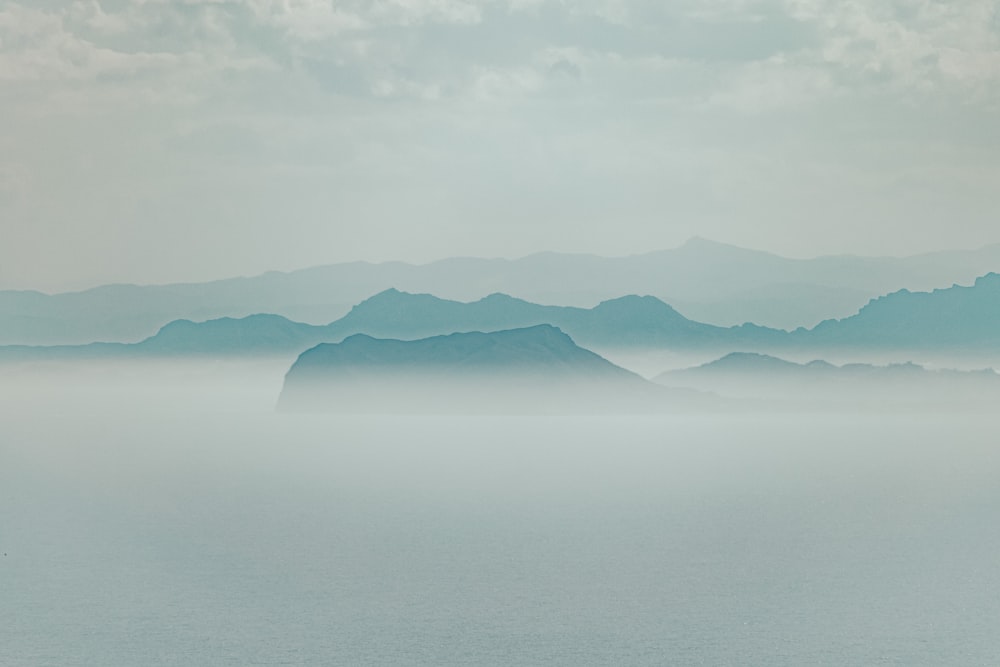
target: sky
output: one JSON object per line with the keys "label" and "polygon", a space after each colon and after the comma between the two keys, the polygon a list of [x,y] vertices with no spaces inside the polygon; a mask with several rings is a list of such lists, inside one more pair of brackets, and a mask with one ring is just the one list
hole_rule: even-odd
{"label": "sky", "polygon": [[1000,12],[997,1],[867,0],[648,0],[367,0],[0,0],[0,288],[60,291],[104,283],[193,281],[353,260],[422,262],[454,255],[515,257],[543,250],[621,255],[678,246],[693,235],[797,257],[839,253],[903,255],[940,249],[971,248],[1000,241]]}

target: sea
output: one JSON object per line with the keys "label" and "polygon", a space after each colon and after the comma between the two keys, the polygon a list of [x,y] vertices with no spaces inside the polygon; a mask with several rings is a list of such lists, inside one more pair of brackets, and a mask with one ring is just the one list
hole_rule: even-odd
{"label": "sea", "polygon": [[274,367],[189,369],[172,366],[69,368],[41,365],[1,371],[0,403],[0,666],[484,665],[961,666],[1000,664],[1000,433],[993,415],[928,411],[906,414],[816,412],[683,414],[656,416],[509,417],[287,415],[273,411],[282,376]]}

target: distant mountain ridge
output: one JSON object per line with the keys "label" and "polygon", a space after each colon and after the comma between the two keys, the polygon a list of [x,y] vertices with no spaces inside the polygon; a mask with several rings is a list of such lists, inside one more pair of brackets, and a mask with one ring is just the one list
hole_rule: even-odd
{"label": "distant mountain ridge", "polygon": [[316,324],[331,322],[365,297],[393,287],[411,292],[435,294],[443,298],[471,301],[499,292],[536,302],[588,307],[624,294],[650,294],[672,305],[690,319],[727,326],[747,322],[790,329],[852,314],[873,297],[902,289],[925,290],[969,281],[988,272],[1000,270],[1000,244],[973,251],[952,251],[902,258],[870,258],[846,256],[794,259],[695,238],[678,248],[625,257],[541,253],[514,260],[453,258],[421,265],[392,262],[377,264],[358,262],[202,283],[146,286],[110,285],[79,292],[50,295],[27,291],[0,291],[0,344],[81,344],[95,341],[135,342],[148,338],[171,320],[204,320],[267,313]]}
{"label": "distant mountain ridge", "polygon": [[[691,321],[655,297],[631,295],[605,301],[590,309],[564,306],[544,306],[501,294],[493,294],[477,301],[466,303],[443,299],[427,294],[413,295],[390,288],[360,303],[341,319],[329,325],[328,330],[336,336],[357,332],[386,337],[415,338],[461,331],[487,331],[550,324],[566,332],[582,345],[625,346],[641,345],[656,346],[660,345],[693,346],[709,345],[732,336],[732,330]],[[744,327],[746,331],[763,331],[757,327]]]}
{"label": "distant mountain ridge", "polygon": [[832,405],[917,405],[979,408],[995,404],[1000,397],[1000,376],[990,368],[976,371],[930,370],[914,363],[900,363],[884,365],[854,363],[837,366],[821,360],[801,364],[758,353],[731,353],[721,358],[693,368],[664,372],[652,380],[666,387],[696,389],[736,399],[766,399],[828,407]]}
{"label": "distant mountain ridge", "polygon": [[632,373],[612,364],[598,355],[575,344],[570,337],[555,327],[545,324],[518,329],[489,332],[462,332],[411,340],[377,338],[366,334],[354,334],[337,343],[324,343],[302,352],[289,374],[301,374],[319,367],[336,366],[340,371],[362,367],[367,371],[376,366],[396,371],[431,368],[454,373],[512,371],[548,376],[579,373],[596,374],[622,379],[642,379]]}
{"label": "distant mountain ridge", "polygon": [[40,348],[0,347],[0,357],[43,357],[90,356],[102,354],[152,356],[276,354],[297,353],[317,343],[336,342],[355,334],[410,340],[460,332],[488,332],[550,324],[567,332],[582,345],[613,347],[664,347],[691,348],[716,347],[786,337],[787,333],[748,325],[728,329],[691,321],[654,297],[627,296],[604,302],[591,309],[539,305],[497,293],[471,303],[446,300],[427,294],[409,294],[391,288],[360,302],[345,316],[325,326],[297,323],[277,315],[256,315],[241,319],[225,318],[196,323],[184,319],[167,324],[155,335],[136,344],[105,344]]}
{"label": "distant mountain ridge", "polygon": [[874,299],[853,316],[839,320],[824,321],[808,332],[795,332],[796,337],[815,345],[838,346],[929,348],[941,346],[1000,349],[1000,274],[990,273],[976,279],[972,286],[954,286],[929,292],[914,292],[903,290]]}
{"label": "distant mountain ridge", "polygon": [[408,341],[376,338],[361,334],[351,335],[339,343],[321,344],[302,353],[288,371],[278,404],[280,410],[362,413],[431,412],[505,413],[510,412],[549,413],[608,411],[645,411],[669,408],[671,394],[636,375],[575,344],[569,336],[549,324],[489,333],[457,333]]}
{"label": "distant mountain ridge", "polygon": [[410,294],[391,288],[362,301],[345,316],[325,326],[302,324],[277,315],[255,315],[242,319],[222,318],[199,323],[181,320],[167,324],[156,335],[136,344],[103,344],[40,348],[0,347],[0,358],[59,358],[104,356],[237,355],[292,355],[319,343],[339,341],[354,334],[410,340],[458,332],[486,332],[548,324],[562,329],[581,345],[602,349],[621,348],[734,351],[826,350],[944,350],[957,353],[1000,352],[1000,274],[987,274],[968,287],[957,286],[925,293],[901,291],[875,299],[851,317],[824,322],[811,330],[801,329],[791,332],[752,325],[725,328],[692,321],[655,297],[631,295],[605,301],[590,309],[562,306],[543,306],[498,293],[467,304],[424,294]]}
{"label": "distant mountain ridge", "polygon": [[345,316],[325,326],[297,323],[277,315],[257,315],[242,319],[224,318],[203,322],[177,321],[164,326],[155,336],[136,344],[105,344],[76,347],[31,348],[17,347],[0,348],[0,358],[56,358],[110,355],[294,355],[318,343],[337,342],[355,334],[410,340],[460,332],[487,332],[543,325],[557,326],[580,345],[600,349],[623,348],[763,352],[842,349],[899,350],[945,350],[955,352],[1000,352],[1000,274],[987,274],[968,287],[959,286],[927,293],[899,292],[875,299],[852,317],[825,322],[811,330],[803,329],[789,332],[750,325],[725,328],[692,321],[655,297],[632,295],[606,301],[590,309],[539,305],[497,293],[469,303],[446,300],[427,294],[411,294],[390,288],[359,303]]}
{"label": "distant mountain ridge", "polygon": [[166,325],[154,336],[136,345],[145,352],[169,354],[199,354],[224,352],[229,349],[238,351],[242,354],[296,352],[311,346],[327,338],[327,327],[295,322],[281,316],[268,314],[257,314],[242,318],[221,318],[198,323],[187,320],[177,320]]}
{"label": "distant mountain ridge", "polygon": [[[728,374],[758,376],[765,375],[769,378],[788,377],[811,377],[879,374],[898,377],[915,373],[936,373],[911,362],[885,365],[877,365],[862,363],[852,363],[838,366],[819,359],[804,363],[797,363],[762,353],[748,352],[733,352],[713,361],[691,368],[667,372],[654,379],[661,379],[671,377],[722,375]],[[959,371],[945,371],[953,374]]]}
{"label": "distant mountain ridge", "polygon": [[[815,327],[788,332],[749,324],[733,327],[719,327],[690,320],[656,297],[630,295],[604,301],[592,308],[540,305],[497,293],[472,302],[457,302],[426,294],[411,294],[394,289],[385,290],[357,304],[345,316],[323,327],[269,319],[269,330],[288,334],[286,349],[311,342],[336,341],[358,332],[377,337],[412,339],[457,332],[493,331],[549,324],[561,329],[582,345],[590,347],[640,347],[682,349],[720,349],[732,351],[762,351],[803,348],[952,349],[1000,349],[1000,274],[981,275],[971,286],[956,286],[924,293],[905,290],[873,299],[855,315],[839,320],[826,321]],[[170,350],[170,328],[142,344],[152,349]],[[240,340],[233,334],[218,333],[206,338],[223,344]],[[216,321],[205,326],[235,328],[240,321]],[[187,325],[192,334],[200,325]],[[256,331],[255,337],[272,340]],[[241,332],[244,341],[250,334]]]}

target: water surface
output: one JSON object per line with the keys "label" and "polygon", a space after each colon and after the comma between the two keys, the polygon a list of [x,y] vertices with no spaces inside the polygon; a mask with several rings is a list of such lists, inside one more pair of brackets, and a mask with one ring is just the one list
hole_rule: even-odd
{"label": "water surface", "polygon": [[624,418],[351,418],[275,415],[268,410],[275,386],[230,388],[140,383],[127,373],[120,383],[38,383],[5,388],[0,440],[0,665],[790,665],[993,665],[999,660],[1000,463],[990,418],[965,415],[755,415]]}

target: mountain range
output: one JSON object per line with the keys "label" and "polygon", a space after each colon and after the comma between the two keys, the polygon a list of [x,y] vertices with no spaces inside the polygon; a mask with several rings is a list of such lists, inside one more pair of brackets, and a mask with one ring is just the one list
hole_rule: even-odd
{"label": "mountain range", "polygon": [[851,317],[823,322],[812,329],[800,329],[790,332],[747,324],[728,328],[692,321],[655,297],[632,295],[606,301],[592,308],[539,305],[498,293],[467,304],[426,294],[409,294],[392,288],[362,301],[341,318],[325,326],[297,323],[277,315],[256,315],[244,318],[223,318],[197,323],[185,320],[168,323],[155,335],[137,344],[96,344],[81,346],[30,347],[0,347],[0,358],[51,358],[117,356],[224,355],[291,355],[322,342],[336,342],[354,334],[410,340],[458,332],[486,332],[548,324],[559,328],[580,345],[601,350],[624,348],[717,351],[845,350],[946,351],[955,353],[1000,352],[1000,274],[987,274],[968,287],[955,286],[921,294],[904,290],[873,300]]}
{"label": "mountain range", "polygon": [[143,286],[109,285],[79,292],[50,295],[31,291],[0,291],[0,344],[54,345],[106,342],[139,342],[175,319],[204,320],[267,313],[314,324],[327,323],[345,314],[352,305],[375,293],[391,288],[469,302],[499,292],[534,302],[589,307],[625,294],[648,294],[666,302],[691,319],[724,327],[746,322],[786,329],[814,325],[825,319],[848,317],[873,297],[904,289],[919,291],[968,282],[988,272],[1000,270],[1000,244],[972,251],[947,251],[903,258],[839,256],[794,259],[695,238],[678,248],[625,257],[542,253],[514,260],[455,258],[419,265],[391,262],[377,264],[358,262],[203,283]]}
{"label": "mountain range", "polygon": [[800,364],[760,353],[731,353],[721,358],[692,368],[669,371],[657,376],[652,380],[666,387],[693,389],[710,392],[736,399],[765,399],[816,405],[853,404],[884,405],[888,404],[973,405],[994,404],[1000,397],[1000,375],[990,369],[974,371],[932,370],[913,363],[880,365],[854,363],[837,366],[820,360]]}
{"label": "mountain range", "polygon": [[795,337],[812,345],[835,347],[873,347],[915,349],[932,349],[946,347],[953,349],[1000,349],[1000,274],[991,273],[980,277],[970,286],[957,286],[925,292],[898,291],[873,300],[853,316],[839,320],[824,321],[807,332],[795,331]]}
{"label": "mountain range", "polygon": [[118,356],[183,356],[280,355],[299,352],[318,343],[339,341],[354,334],[410,340],[461,332],[488,332],[550,324],[569,333],[575,341],[586,346],[721,349],[729,346],[786,337],[788,333],[749,325],[727,329],[691,321],[655,297],[626,296],[604,302],[590,309],[561,306],[543,306],[498,293],[470,303],[445,300],[429,294],[410,294],[390,288],[355,305],[345,316],[325,326],[294,322],[278,315],[262,314],[239,318],[222,318],[200,322],[179,319],[164,326],[153,336],[136,344],[101,343],[78,346],[0,346],[0,358],[52,358]]}
{"label": "mountain range", "polygon": [[376,338],[358,333],[338,343],[318,345],[301,354],[286,375],[279,402],[279,410],[351,413],[396,413],[400,412],[439,413],[557,413],[666,410],[682,399],[689,406],[695,394],[667,391],[575,344],[566,334],[548,324],[489,333],[458,333],[409,341]]}

